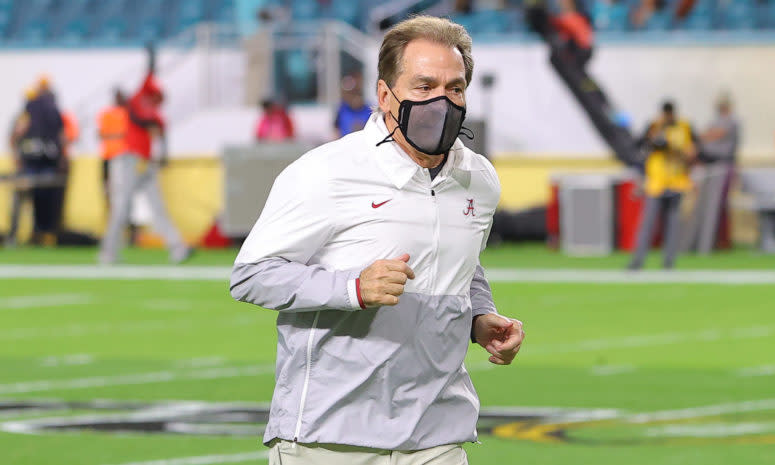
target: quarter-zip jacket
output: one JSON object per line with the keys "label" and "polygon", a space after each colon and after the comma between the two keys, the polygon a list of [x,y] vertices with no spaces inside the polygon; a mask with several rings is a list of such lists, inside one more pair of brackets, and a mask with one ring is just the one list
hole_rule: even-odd
{"label": "quarter-zip jacket", "polygon": [[[262,212],[235,261],[230,290],[235,299],[278,310],[276,381],[264,442],[277,438],[307,443],[333,443],[393,450],[415,450],[475,440],[479,401],[464,364],[474,316],[497,311],[477,257],[484,248],[500,193],[499,181],[491,163],[456,141],[441,172],[433,179],[393,142],[375,146],[389,134],[381,116],[374,113],[364,129],[310,151],[278,175]],[[394,258],[408,252],[416,278],[407,282],[398,306],[360,309],[355,284],[360,272],[376,260]]]}

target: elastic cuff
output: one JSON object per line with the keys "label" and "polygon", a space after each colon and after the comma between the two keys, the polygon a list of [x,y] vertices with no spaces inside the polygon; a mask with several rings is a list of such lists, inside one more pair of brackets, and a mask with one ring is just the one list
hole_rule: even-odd
{"label": "elastic cuff", "polygon": [[359,278],[347,280],[347,285],[348,299],[351,309],[361,309],[363,308],[360,303],[361,299],[359,293]]}

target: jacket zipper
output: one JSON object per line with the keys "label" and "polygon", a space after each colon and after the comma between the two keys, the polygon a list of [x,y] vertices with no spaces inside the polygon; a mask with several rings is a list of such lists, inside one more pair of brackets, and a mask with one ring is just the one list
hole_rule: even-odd
{"label": "jacket zipper", "polygon": [[429,284],[432,292],[435,292],[434,285],[438,272],[438,253],[440,234],[438,201],[435,189],[431,188],[431,195],[433,203],[434,216],[433,231],[433,238],[432,255],[433,259],[432,264],[432,276]]}
{"label": "jacket zipper", "polygon": [[309,333],[306,352],[306,364],[305,377],[300,402],[296,427],[294,435],[294,442],[297,442],[299,437],[302,424],[303,411],[305,407],[306,399],[308,391],[311,368],[312,347],[314,336],[320,313],[318,310],[315,315],[312,326]]}

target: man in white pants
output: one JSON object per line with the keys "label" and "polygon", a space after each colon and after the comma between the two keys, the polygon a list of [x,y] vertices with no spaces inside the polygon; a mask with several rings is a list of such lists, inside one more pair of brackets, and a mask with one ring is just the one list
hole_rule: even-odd
{"label": "man in white pants", "polygon": [[479,401],[463,362],[471,339],[487,349],[490,362],[499,365],[511,364],[523,340],[522,322],[498,315],[478,257],[487,240],[501,189],[493,165],[457,140],[465,114],[465,90],[472,76],[471,40],[464,28],[443,18],[417,17],[396,25],[384,38],[379,57],[378,112],[372,115],[364,129],[305,154],[278,176],[261,215],[235,261],[230,287],[233,298],[279,311],[276,384],[264,440],[271,447],[269,464],[460,465],[468,463],[461,443],[476,441]]}
{"label": "man in white pants", "polygon": [[[152,227],[163,237],[170,252],[170,259],[174,264],[184,261],[191,255],[191,249],[187,247],[177,229],[169,219],[158,183],[158,169],[166,163],[167,155],[164,132],[164,122],[159,111],[163,98],[162,89],[154,78],[155,64],[155,56],[153,49],[149,47],[149,71],[140,89],[128,102],[127,107],[129,119],[126,137],[127,152],[116,156],[108,162],[108,186],[111,202],[109,223],[102,243],[98,259],[101,264],[112,264],[118,262],[120,251],[123,247],[123,235],[129,221],[132,196],[141,189],[146,193],[152,216]],[[140,174],[138,170],[143,160],[147,164],[145,172]]]}

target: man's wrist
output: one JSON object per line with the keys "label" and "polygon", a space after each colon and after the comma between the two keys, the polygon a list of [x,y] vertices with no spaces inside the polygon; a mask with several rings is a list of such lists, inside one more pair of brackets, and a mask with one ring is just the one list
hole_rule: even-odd
{"label": "man's wrist", "polygon": [[349,306],[347,310],[360,310],[366,308],[362,298],[360,286],[360,274],[361,270],[353,270],[347,280],[347,298]]}
{"label": "man's wrist", "polygon": [[472,343],[476,343],[475,331],[476,327],[476,322],[479,317],[483,315],[481,314],[477,315],[474,315],[472,319],[471,335],[470,333],[470,335]]}

